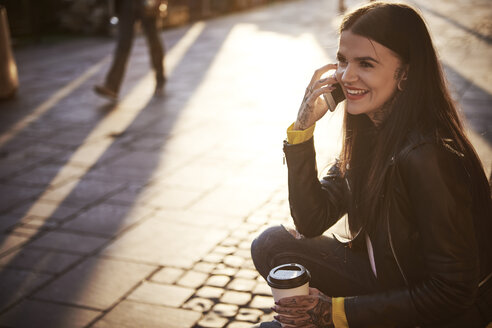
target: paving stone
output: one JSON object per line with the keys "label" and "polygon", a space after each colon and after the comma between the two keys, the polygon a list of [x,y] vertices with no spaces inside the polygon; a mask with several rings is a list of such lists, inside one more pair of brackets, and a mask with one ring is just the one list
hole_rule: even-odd
{"label": "paving stone", "polygon": [[240,267],[244,262],[244,258],[237,256],[232,255],[228,255],[223,260],[226,265],[233,267]]}
{"label": "paving stone", "polygon": [[29,237],[20,236],[9,234],[0,234],[0,255],[19,247],[20,246],[25,243],[29,241]]}
{"label": "paving stone", "polygon": [[221,288],[206,286],[204,286],[197,290],[196,295],[199,297],[210,299],[219,299],[224,292],[225,291]]}
{"label": "paving stone", "polygon": [[69,232],[56,231],[52,231],[47,233],[30,244],[33,246],[65,251],[69,251],[86,254],[94,251],[109,241],[108,239],[99,237],[87,236]]}
{"label": "paving stone", "polygon": [[164,220],[152,217],[146,220],[133,229],[126,233],[104,250],[104,254],[110,256],[117,258],[150,263],[165,266],[169,266],[185,268],[190,268],[196,262],[221,240],[225,238],[226,232],[222,230],[209,228],[205,234],[201,228]]}
{"label": "paving stone", "polygon": [[243,249],[248,250],[250,251],[251,247],[251,242],[249,241],[245,241],[241,242],[238,246],[239,249]]}
{"label": "paving stone", "polygon": [[251,233],[252,233],[258,230],[258,225],[249,223],[243,223],[240,230],[249,232],[244,236],[247,237],[251,235]]}
{"label": "paving stone", "polygon": [[201,191],[182,189],[176,188],[161,190],[161,191],[148,199],[147,203],[152,206],[159,208],[183,209],[187,208],[195,201],[201,197],[202,193]]}
{"label": "paving stone", "polygon": [[4,266],[13,268],[22,269],[39,272],[52,273],[59,273],[81,258],[80,256],[52,251],[43,250],[27,247],[3,257],[0,258],[0,266]]}
{"label": "paving stone", "polygon": [[0,316],[0,325],[4,326],[19,327],[85,327],[94,319],[101,314],[101,312],[92,310],[51,303],[43,302],[32,300],[25,300]]}
{"label": "paving stone", "polygon": [[183,308],[188,309],[199,312],[206,312],[210,310],[214,304],[213,300],[198,297],[190,299],[185,305],[184,303]]}
{"label": "paving stone", "polygon": [[257,309],[247,308],[241,308],[235,318],[237,320],[253,322],[257,322],[259,321],[261,316],[264,314],[262,310]]}
{"label": "paving stone", "polygon": [[208,277],[208,274],[207,274],[200,272],[192,271],[188,271],[177,283],[177,284],[188,287],[192,288],[196,288],[202,285]]}
{"label": "paving stone", "polygon": [[33,216],[28,216],[30,217],[23,218],[19,225],[19,227],[23,227],[33,229],[47,230],[51,230],[55,228],[59,225],[59,221],[51,219],[50,218]]}
{"label": "paving stone", "polygon": [[159,134],[147,134],[145,135],[141,135],[127,143],[126,146],[131,149],[135,150],[154,151],[159,149],[166,140],[167,135]]}
{"label": "paving stone", "polygon": [[[267,193],[259,192],[253,193],[249,190],[238,189],[237,186],[230,186],[225,187],[219,187],[208,194],[190,207],[191,210],[208,213],[220,214],[228,216],[234,216],[243,217],[249,215],[258,207],[267,200],[269,196]],[[224,206],[224,200],[227,200],[228,206]]]}
{"label": "paving stone", "polygon": [[94,179],[106,179],[110,177],[122,182],[138,184],[140,183],[144,184],[153,178],[154,176],[159,175],[158,171],[162,162],[162,152],[132,151],[126,151],[116,159],[97,168],[88,175],[89,178]]}
{"label": "paving stone", "polygon": [[240,269],[235,275],[236,278],[252,279],[256,279],[257,278],[259,274],[256,270],[246,269]]}
{"label": "paving stone", "polygon": [[248,231],[244,229],[244,224],[243,226],[242,224],[241,229],[236,230],[232,232],[231,237],[237,238],[239,239],[243,239],[248,237],[249,236],[249,232]]}
{"label": "paving stone", "polygon": [[274,304],[274,302],[273,297],[261,296],[254,296],[253,300],[252,301],[249,306],[252,308],[264,310],[270,310],[270,309]]}
{"label": "paving stone", "polygon": [[[60,165],[48,164],[41,166],[35,168],[19,175],[12,179],[11,182],[16,184],[29,186],[50,187],[53,180],[61,169]],[[79,177],[83,175],[85,170],[79,167],[72,166],[68,166],[63,166],[64,180],[57,182],[57,185],[63,184],[67,180],[71,179],[75,177]]]}
{"label": "paving stone", "polygon": [[21,215],[23,217],[27,215],[45,219],[51,219],[59,221],[64,220],[73,215],[83,207],[64,203],[60,204],[55,202],[48,202],[40,200],[35,202],[34,204],[29,203],[16,208],[11,212]]}
{"label": "paving stone", "polygon": [[221,275],[213,275],[206,281],[206,285],[217,287],[223,287],[229,283],[230,279],[230,277]]}
{"label": "paving stone", "polygon": [[251,258],[251,251],[248,249],[239,249],[232,255],[237,256],[242,258],[245,259]]}
{"label": "paving stone", "polygon": [[220,304],[213,305],[212,312],[222,317],[234,317],[238,312],[238,305],[218,303]]}
{"label": "paving stone", "polygon": [[0,232],[3,232],[7,230],[15,225],[19,223],[20,219],[19,217],[13,214],[8,214],[4,215],[0,215]]}
{"label": "paving stone", "polygon": [[114,328],[112,327],[129,328],[141,327],[150,328],[189,328],[194,326],[196,322],[200,319],[201,313],[193,311],[160,306],[150,304],[146,304],[125,300],[119,304],[93,326],[95,328]]}
{"label": "paving stone", "polygon": [[226,247],[233,246],[237,246],[241,241],[240,239],[231,237],[229,237],[225,239],[221,242],[221,245]]}
{"label": "paving stone", "polygon": [[28,239],[32,239],[45,233],[47,229],[45,228],[44,230],[42,226],[32,226],[20,225],[22,226],[13,227],[15,228],[11,229],[10,234],[28,238]]}
{"label": "paving stone", "polygon": [[241,267],[247,269],[256,270],[256,268],[251,258],[248,259],[247,259],[242,263]]}
{"label": "paving stone", "polygon": [[261,316],[259,321],[257,322],[270,322],[274,320],[274,316],[278,314],[277,313],[270,310],[269,311]]}
{"label": "paving stone", "polygon": [[[221,215],[193,211],[188,209],[173,209],[168,208],[164,209],[161,209],[154,215],[161,220],[173,221],[179,223],[186,224],[189,226],[195,226],[200,227],[203,229],[214,228],[225,229],[229,231],[235,229],[240,226],[242,219],[237,217],[228,217]],[[158,184],[153,188],[158,188],[159,184]]]}
{"label": "paving stone", "polygon": [[8,185],[0,185],[0,195],[3,195],[0,198],[0,212],[7,211],[5,210],[10,209],[23,202],[34,197],[42,192],[42,190],[37,188],[29,187],[24,187]]}
{"label": "paving stone", "polygon": [[202,260],[206,262],[215,263],[221,263],[224,258],[224,254],[212,253],[205,255]]}
{"label": "paving stone", "polygon": [[246,221],[247,222],[252,224],[261,225],[262,225],[268,222],[268,217],[265,215],[259,215],[258,213],[254,213],[254,214],[248,217]]}
{"label": "paving stone", "polygon": [[220,297],[220,302],[224,303],[240,305],[244,305],[248,303],[251,299],[252,297],[250,293],[241,292],[233,291],[225,291],[225,292],[221,298]]}
{"label": "paving stone", "polygon": [[235,321],[226,326],[228,327],[226,328],[250,328],[252,327],[252,323],[251,322]]}
{"label": "paving stone", "polygon": [[155,270],[155,266],[117,261],[112,259],[100,258],[89,258],[72,269],[34,295],[37,299],[41,299],[69,304],[74,304],[102,310],[107,309],[152,272]]}
{"label": "paving stone", "polygon": [[194,289],[177,286],[158,284],[160,283],[143,282],[140,286],[129,295],[127,299],[131,300],[160,305],[174,307],[179,307],[194,293]]}
{"label": "paving stone", "polygon": [[[166,177],[163,182],[166,184],[182,188],[190,189],[194,189],[198,191],[204,191],[204,186],[216,186],[222,182],[226,174],[233,169],[230,167],[219,167],[220,163],[215,162],[207,163],[202,160],[198,163],[194,162],[179,168]],[[192,145],[196,145],[200,140],[187,140],[188,144],[183,144],[183,149],[190,149]],[[177,147],[176,142],[166,144],[166,147]],[[203,142],[203,134],[200,141]],[[200,212],[205,212],[207,211],[200,210]],[[181,138],[185,138],[184,134]],[[211,213],[215,213],[212,210]]]}
{"label": "paving stone", "polygon": [[216,268],[212,271],[212,274],[216,275],[220,275],[233,276],[237,273],[238,269],[236,268],[228,267],[221,263],[222,264],[218,264]]}
{"label": "paving stone", "polygon": [[217,266],[213,263],[201,262],[199,262],[192,268],[196,271],[204,272],[207,273],[211,273],[214,269]]}
{"label": "paving stone", "polygon": [[50,279],[53,276],[43,273],[35,272],[31,272],[23,270],[17,270],[6,268],[0,268],[0,290],[2,291],[0,294],[0,310],[1,310],[23,297],[31,293],[35,289]]}
{"label": "paving stone", "polygon": [[148,200],[155,192],[154,190],[139,183],[135,184],[130,184],[126,186],[126,187],[110,197],[107,201],[109,203],[124,205],[146,204]]}
{"label": "paving stone", "polygon": [[97,201],[121,188],[124,184],[121,182],[114,182],[90,180],[85,178],[77,182],[75,187],[73,189],[72,183],[65,184],[49,191],[43,195],[43,199],[47,201],[60,202],[77,205],[85,205]]}
{"label": "paving stone", "polygon": [[263,280],[261,282],[257,283],[253,291],[253,294],[266,295],[270,296],[271,294],[271,289],[269,285]]}
{"label": "paving stone", "polygon": [[7,153],[9,157],[5,158],[2,155],[2,162],[0,162],[0,177],[4,179],[4,180],[17,174],[23,170],[33,166],[42,160],[41,158],[33,158],[29,159],[21,158],[16,158],[23,155],[13,154],[14,158],[10,158],[11,154],[19,147],[25,147],[21,142],[19,145],[12,145],[12,153],[7,149],[3,149],[1,155]]}
{"label": "paving stone", "polygon": [[209,313],[197,323],[199,327],[208,328],[220,328],[224,327],[227,323],[228,319],[221,317],[214,313]]}
{"label": "paving stone", "polygon": [[256,285],[256,281],[254,280],[239,278],[235,278],[228,286],[228,288],[233,290],[240,291],[252,291],[255,285]]}
{"label": "paving stone", "polygon": [[166,284],[172,284],[183,274],[184,270],[175,268],[167,267],[165,267],[160,270],[152,276],[150,280],[156,282]]}
{"label": "paving stone", "polygon": [[134,224],[150,214],[151,209],[139,206],[135,207],[102,203],[82,213],[62,226],[65,228],[78,231],[102,234],[109,236],[114,236],[123,230]]}
{"label": "paving stone", "polygon": [[230,246],[227,247],[223,246],[217,246],[214,250],[215,253],[226,254],[224,255],[229,255],[235,252],[236,251],[236,247]]}

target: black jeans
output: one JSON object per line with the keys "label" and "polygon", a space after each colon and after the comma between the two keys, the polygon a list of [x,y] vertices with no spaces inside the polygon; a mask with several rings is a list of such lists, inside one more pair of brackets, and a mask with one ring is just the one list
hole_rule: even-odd
{"label": "black jeans", "polygon": [[340,297],[360,295],[381,291],[381,287],[372,271],[366,249],[353,250],[333,237],[323,236],[314,238],[296,239],[282,226],[270,227],[253,241],[251,248],[252,258],[256,268],[261,275],[266,278],[270,270],[278,265],[292,262],[301,264],[307,268],[311,274],[310,287],[315,287],[328,296],[333,297]]}
{"label": "black jeans", "polygon": [[112,65],[106,77],[105,86],[118,94],[125,71],[129,55],[132,47],[134,35],[134,26],[137,21],[140,21],[148,43],[153,69],[154,69],[157,83],[159,84],[164,82],[164,69],[163,64],[164,52],[164,48],[157,30],[156,21],[156,16],[146,15],[144,9],[142,1],[128,0],[123,0],[121,6],[121,10],[119,18],[119,24],[117,44],[113,60]]}

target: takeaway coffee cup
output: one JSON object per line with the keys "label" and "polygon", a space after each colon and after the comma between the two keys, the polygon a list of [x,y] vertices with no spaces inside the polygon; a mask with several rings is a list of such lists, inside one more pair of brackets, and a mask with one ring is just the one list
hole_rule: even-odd
{"label": "takeaway coffee cup", "polygon": [[275,302],[282,298],[291,296],[304,295],[309,295],[309,289],[310,273],[304,266],[294,263],[290,263],[277,266],[271,270],[267,278],[267,283],[271,288],[273,297]]}

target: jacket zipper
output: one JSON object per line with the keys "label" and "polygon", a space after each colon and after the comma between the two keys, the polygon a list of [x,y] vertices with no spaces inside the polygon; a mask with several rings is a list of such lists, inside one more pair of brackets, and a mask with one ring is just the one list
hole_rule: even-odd
{"label": "jacket zipper", "polygon": [[396,254],[393,243],[391,234],[389,218],[389,210],[388,208],[387,221],[387,225],[389,240],[391,251],[400,272],[405,282],[405,284],[407,287],[409,286],[408,281],[403,271],[399,261]]}

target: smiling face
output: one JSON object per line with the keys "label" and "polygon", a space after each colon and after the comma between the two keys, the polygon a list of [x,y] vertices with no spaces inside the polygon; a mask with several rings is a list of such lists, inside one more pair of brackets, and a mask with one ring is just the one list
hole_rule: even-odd
{"label": "smiling face", "polygon": [[337,53],[338,67],[336,73],[337,80],[341,84],[347,100],[347,111],[352,115],[364,114],[368,115],[375,124],[378,119],[385,103],[392,98],[397,88],[397,85],[400,78],[402,63],[398,56],[388,48],[372,40],[353,33],[349,30],[342,32],[340,37],[338,55]]}

